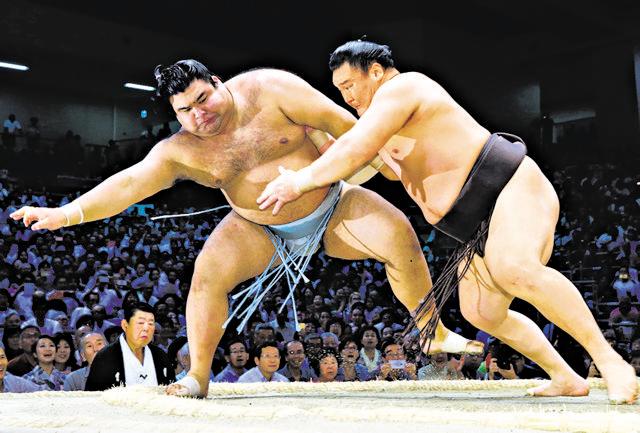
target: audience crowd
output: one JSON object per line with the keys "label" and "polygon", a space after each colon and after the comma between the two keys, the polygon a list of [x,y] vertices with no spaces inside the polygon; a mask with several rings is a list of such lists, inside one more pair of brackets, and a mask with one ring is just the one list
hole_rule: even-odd
{"label": "audience crowd", "polygon": [[[127,309],[141,301],[153,307],[153,343],[166,354],[177,379],[185,375],[191,365],[186,337],[185,308],[194,262],[208,235],[228,210],[222,209],[205,215],[152,221],[150,216],[194,210],[171,208],[165,204],[141,203],[112,218],[50,232],[35,232],[9,219],[9,214],[23,205],[61,206],[80,194],[65,195],[31,187],[5,175],[0,190],[0,392],[27,392],[39,390],[83,390],[94,358],[106,345],[119,341]],[[454,295],[442,313],[444,324],[467,337],[486,341],[487,352],[481,356],[423,355],[411,333],[403,335],[411,320],[408,312],[392,294],[382,264],[370,260],[353,262],[329,258],[321,252],[314,257],[306,273],[312,280],[296,289],[297,328],[292,305],[282,306],[289,289],[282,283],[269,292],[242,333],[236,333],[237,322],[229,324],[212,364],[212,382],[301,381],[321,382],[342,381],[462,379],[500,380],[546,377],[538,367],[507,346],[471,326],[462,318]],[[611,344],[640,372],[638,245],[640,195],[636,178],[622,174],[616,167],[603,165],[559,170],[549,175],[563,203],[551,263],[576,283]],[[525,304],[516,302],[513,307],[533,318],[572,367],[585,377],[600,375],[583,348]],[[421,221],[414,209],[406,209],[422,241],[424,253],[435,279],[453,244]],[[213,275],[224,270],[210,269]]]}

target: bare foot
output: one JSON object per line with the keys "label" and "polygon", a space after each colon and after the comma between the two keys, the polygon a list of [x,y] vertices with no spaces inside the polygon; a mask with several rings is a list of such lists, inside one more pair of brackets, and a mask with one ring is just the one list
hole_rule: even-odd
{"label": "bare foot", "polygon": [[589,393],[589,386],[587,381],[574,373],[567,377],[563,376],[554,377],[554,379],[543,385],[533,388],[527,389],[527,394],[531,396],[540,397],[570,396],[571,397],[587,396]]}
{"label": "bare foot", "polygon": [[195,376],[187,375],[178,381],[168,386],[166,390],[166,395],[171,395],[185,397],[203,398],[207,396],[209,383],[208,379],[205,381],[199,381]]}
{"label": "bare foot", "polygon": [[633,404],[637,399],[639,390],[634,368],[630,365],[621,359],[601,364],[597,366],[601,373],[607,385],[609,399],[611,404]]}

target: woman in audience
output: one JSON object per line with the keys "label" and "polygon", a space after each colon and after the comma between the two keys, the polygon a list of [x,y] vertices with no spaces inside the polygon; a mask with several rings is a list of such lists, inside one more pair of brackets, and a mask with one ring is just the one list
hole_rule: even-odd
{"label": "woman in audience", "polygon": [[383,362],[381,352],[377,348],[380,340],[378,331],[372,324],[364,327],[360,330],[360,342],[362,346],[358,363],[363,364],[371,374]]}
{"label": "woman in audience", "polygon": [[44,388],[39,386],[28,380],[18,376],[15,376],[7,372],[8,359],[3,345],[0,344],[0,393],[21,393],[38,391]]}
{"label": "woman in audience", "polygon": [[335,317],[328,321],[328,332],[330,332],[336,335],[339,339],[343,337],[344,335],[345,325],[346,327],[345,323],[342,319]]}
{"label": "woman in audience", "polygon": [[313,379],[314,382],[323,383],[336,381],[336,377],[338,373],[338,368],[339,364],[337,351],[332,348],[325,348],[320,351],[318,356],[312,361],[314,370],[316,371],[317,379]]}
{"label": "woman in audience", "polygon": [[76,363],[71,355],[76,352],[71,334],[65,333],[55,335],[56,348],[56,352],[54,364],[55,368],[66,375],[77,369]]}
{"label": "woman in audience", "polygon": [[350,335],[341,340],[339,347],[341,358],[341,364],[336,379],[338,381],[368,381],[371,377],[367,368],[363,365],[357,362],[360,356],[359,352],[360,348],[358,340]]}
{"label": "woman in audience", "polygon": [[27,374],[23,377],[37,385],[44,385],[49,390],[57,391],[62,390],[66,375],[55,368],[54,366],[56,354],[56,344],[53,338],[47,335],[41,335],[32,346],[32,352],[37,362],[37,364],[32,371]]}

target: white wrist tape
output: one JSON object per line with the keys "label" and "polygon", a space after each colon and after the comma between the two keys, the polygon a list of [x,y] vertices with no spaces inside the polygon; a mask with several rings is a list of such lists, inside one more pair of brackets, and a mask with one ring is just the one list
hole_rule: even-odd
{"label": "white wrist tape", "polygon": [[360,185],[366,182],[375,176],[379,172],[369,165],[366,165],[351,176],[345,180],[346,182],[353,185]]}
{"label": "white wrist tape", "polygon": [[326,132],[310,128],[306,132],[308,136],[311,140],[314,145],[321,154],[325,152],[336,140]]}
{"label": "white wrist tape", "polygon": [[379,155],[375,155],[377,156],[372,160],[370,161],[369,166],[373,167],[375,170],[379,171],[385,163],[384,162]]}
{"label": "white wrist tape", "polygon": [[355,185],[360,185],[366,182],[372,178],[378,173],[380,168],[385,164],[380,157],[376,156],[373,160],[370,161],[368,165],[366,165],[351,176],[346,180],[347,183]]}
{"label": "white wrist tape", "polygon": [[[84,213],[81,206],[77,201],[73,201],[73,202],[61,207],[61,209],[65,215],[66,221],[65,227],[75,224],[82,224],[84,221]],[[79,214],[79,221],[74,223],[74,214]]]}
{"label": "white wrist tape", "polygon": [[294,180],[295,186],[299,193],[304,193],[314,189],[318,187],[317,186],[314,180],[310,169],[303,169],[295,173]]}

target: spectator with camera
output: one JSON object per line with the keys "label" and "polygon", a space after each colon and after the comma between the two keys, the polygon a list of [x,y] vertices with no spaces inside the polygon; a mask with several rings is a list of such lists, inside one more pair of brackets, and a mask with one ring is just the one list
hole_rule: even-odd
{"label": "spectator with camera", "polygon": [[632,280],[628,271],[628,267],[621,267],[618,272],[612,286],[615,291],[617,295],[618,301],[621,302],[623,298],[627,297],[630,298],[634,296],[638,296],[637,289],[638,284]]}
{"label": "spectator with camera", "polygon": [[510,379],[530,379],[549,378],[546,374],[537,367],[527,364],[523,355],[517,352],[502,342],[496,340],[495,350],[491,351],[488,357],[489,361],[488,370],[486,379],[491,380]]}
{"label": "spectator with camera", "polygon": [[385,339],[381,345],[381,351],[383,355],[383,362],[373,374],[379,380],[395,381],[396,380],[417,380],[416,369],[416,365],[412,363],[407,362],[402,345],[391,339]]}

